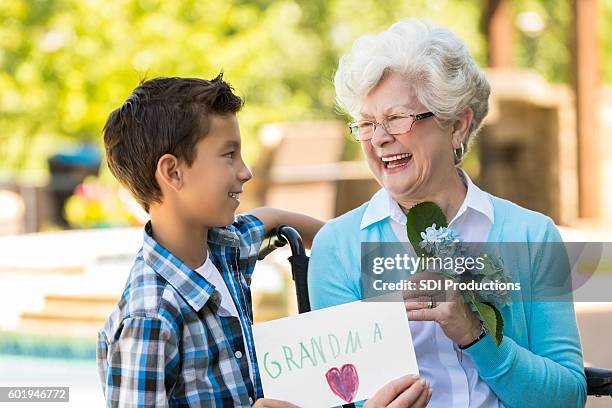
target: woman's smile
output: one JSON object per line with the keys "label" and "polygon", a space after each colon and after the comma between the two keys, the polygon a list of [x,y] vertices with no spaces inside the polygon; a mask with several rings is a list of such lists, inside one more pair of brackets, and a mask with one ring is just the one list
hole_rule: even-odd
{"label": "woman's smile", "polygon": [[385,173],[390,174],[401,172],[406,169],[411,165],[413,156],[411,153],[402,153],[398,154],[394,154],[382,156],[380,160],[383,169]]}

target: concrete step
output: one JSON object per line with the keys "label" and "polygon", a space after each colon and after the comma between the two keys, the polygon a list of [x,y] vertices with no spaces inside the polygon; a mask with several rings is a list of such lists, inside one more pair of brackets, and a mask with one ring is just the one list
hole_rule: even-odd
{"label": "concrete step", "polygon": [[86,318],[76,319],[71,317],[65,318],[52,314],[46,314],[42,312],[40,313],[27,313],[23,314],[17,329],[20,332],[55,335],[96,338],[98,332],[103,326],[105,319],[95,318]]}
{"label": "concrete step", "polygon": [[109,295],[73,295],[49,294],[45,296],[43,314],[59,316],[64,318],[83,319],[94,318],[103,320],[107,318],[119,300],[119,296]]}
{"label": "concrete step", "polygon": [[[42,311],[21,313],[18,331],[37,333],[66,335],[70,336],[95,337],[116,305],[120,297],[111,295],[59,294],[47,294],[44,298],[44,305]],[[284,302],[281,297],[272,295],[264,296],[259,295],[254,297],[255,309],[255,323],[277,319],[285,316],[284,309]]]}
{"label": "concrete step", "polygon": [[116,304],[119,297],[111,295],[91,295],[73,294],[69,295],[59,294],[47,294],[44,298],[44,305],[42,311],[22,313],[20,317],[19,330],[26,332],[56,334],[72,336],[95,337]]}

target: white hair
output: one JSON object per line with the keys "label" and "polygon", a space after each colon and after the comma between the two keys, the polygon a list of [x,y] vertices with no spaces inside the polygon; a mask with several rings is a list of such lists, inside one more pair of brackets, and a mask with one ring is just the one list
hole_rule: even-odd
{"label": "white hair", "polygon": [[350,52],[341,57],[335,79],[336,100],[340,108],[355,118],[360,112],[362,99],[379,84],[387,72],[395,72],[401,74],[407,78],[419,102],[432,112],[440,125],[444,127],[451,125],[467,108],[471,108],[474,114],[467,141],[478,131],[488,111],[488,100],[490,92],[490,86],[484,74],[476,64],[462,40],[450,31],[416,19],[408,19],[394,24],[387,30],[374,35],[364,35],[355,41]]}

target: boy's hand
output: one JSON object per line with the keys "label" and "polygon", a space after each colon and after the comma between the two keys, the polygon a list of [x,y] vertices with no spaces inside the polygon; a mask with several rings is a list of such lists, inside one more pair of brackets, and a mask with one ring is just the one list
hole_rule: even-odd
{"label": "boy's hand", "polygon": [[266,398],[258,399],[253,406],[253,408],[300,408],[295,405],[285,401],[278,400]]}
{"label": "boy's hand", "polygon": [[324,222],[318,219],[300,213],[282,210],[281,209],[266,207],[260,207],[249,210],[245,213],[251,214],[260,219],[264,225],[266,234],[275,228],[284,224],[295,228],[300,234],[306,248],[310,248],[315,235],[324,224]]}
{"label": "boy's hand", "polygon": [[374,396],[365,403],[364,408],[421,408],[426,406],[431,399],[432,391],[428,383],[424,380],[419,380],[418,376],[406,375],[390,382],[378,390]]}

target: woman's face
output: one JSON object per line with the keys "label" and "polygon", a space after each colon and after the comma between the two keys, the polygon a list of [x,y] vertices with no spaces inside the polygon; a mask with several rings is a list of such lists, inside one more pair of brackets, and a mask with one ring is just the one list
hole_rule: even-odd
{"label": "woman's face", "polygon": [[[383,127],[378,125],[371,139],[361,143],[368,165],[378,182],[387,189],[396,201],[421,201],[427,199],[444,185],[446,180],[455,173],[450,128],[441,128],[432,116],[413,123],[412,128],[409,132],[393,136],[386,133]],[[357,120],[369,120],[380,122],[394,114],[418,114],[430,111],[417,100],[406,78],[396,73],[389,73],[363,100],[360,116]],[[400,160],[389,160],[396,155],[402,155]]]}

